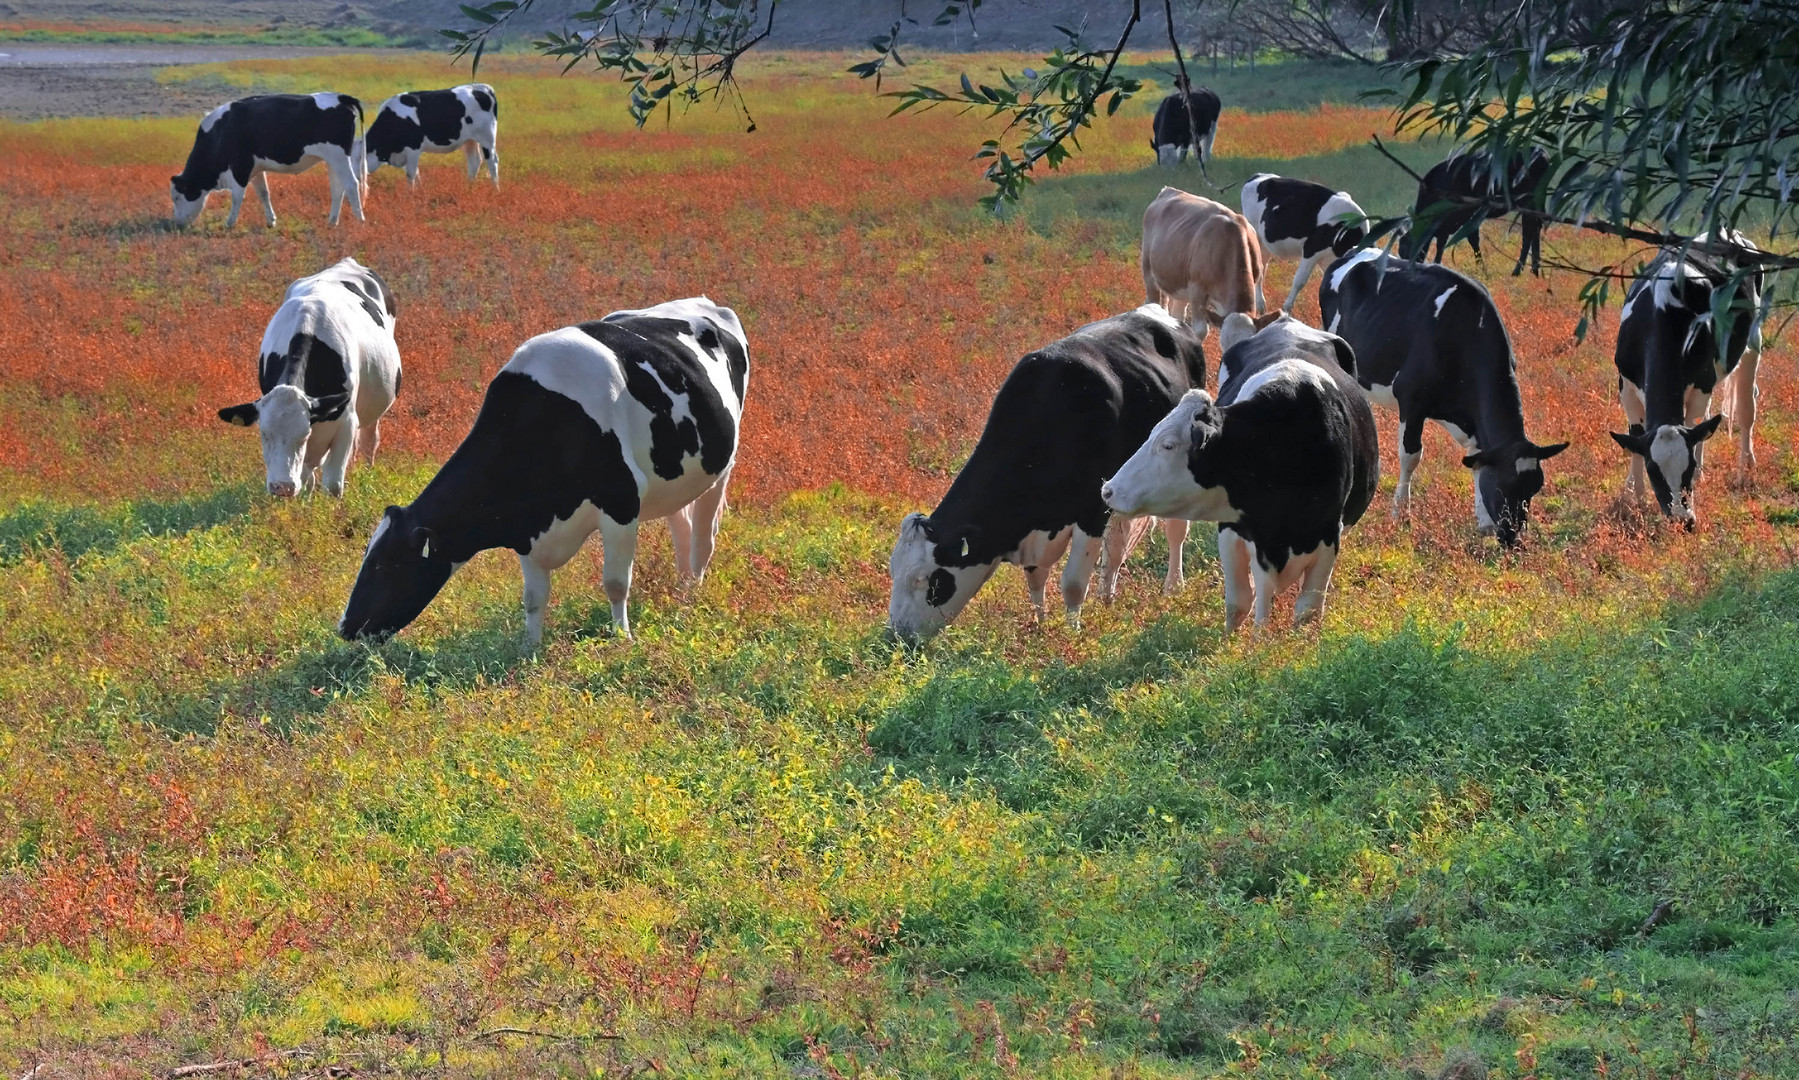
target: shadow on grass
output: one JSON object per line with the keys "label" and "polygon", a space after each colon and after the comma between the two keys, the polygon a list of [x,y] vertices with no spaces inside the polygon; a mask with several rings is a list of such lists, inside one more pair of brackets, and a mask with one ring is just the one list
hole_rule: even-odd
{"label": "shadow on grass", "polygon": [[378,645],[331,641],[318,650],[299,655],[284,665],[237,680],[220,680],[203,693],[169,702],[145,721],[172,736],[213,736],[225,715],[260,720],[268,733],[283,738],[307,732],[336,701],[363,696],[382,673],[398,677],[410,687],[431,693],[467,691],[479,682],[502,682],[528,658],[515,620],[501,620],[424,648],[396,638]]}
{"label": "shadow on grass", "polygon": [[148,537],[179,535],[228,523],[248,515],[255,491],[254,485],[239,485],[192,497],[164,501],[142,500],[108,507],[68,506],[45,502],[25,502],[0,516],[0,565],[41,552],[56,548],[71,561],[89,552],[107,553],[126,543]]}
{"label": "shadow on grass", "polygon": [[168,215],[136,215],[121,220],[109,221],[84,221],[74,222],[69,225],[69,232],[76,236],[122,240],[178,232],[182,230]]}

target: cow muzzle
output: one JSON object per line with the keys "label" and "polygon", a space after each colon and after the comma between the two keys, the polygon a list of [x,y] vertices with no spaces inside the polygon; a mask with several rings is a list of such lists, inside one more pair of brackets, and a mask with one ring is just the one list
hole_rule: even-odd
{"label": "cow muzzle", "polygon": [[292,481],[268,482],[268,490],[271,495],[281,498],[293,498],[296,493],[296,486]]}

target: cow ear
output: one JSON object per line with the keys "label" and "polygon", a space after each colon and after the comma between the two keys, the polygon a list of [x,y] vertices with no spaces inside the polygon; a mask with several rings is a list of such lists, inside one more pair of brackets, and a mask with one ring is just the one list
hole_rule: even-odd
{"label": "cow ear", "polygon": [[309,410],[311,422],[316,423],[338,419],[344,412],[350,397],[348,391],[309,400]]}
{"label": "cow ear", "polygon": [[1541,460],[1545,460],[1554,457],[1568,448],[1571,443],[1565,442],[1555,444],[1545,445],[1531,445],[1529,455]]}
{"label": "cow ear", "polygon": [[1357,364],[1353,348],[1342,338],[1333,336],[1333,345],[1339,367],[1348,375],[1355,376],[1357,372]]}
{"label": "cow ear", "polygon": [[1273,311],[1253,319],[1252,322],[1257,332],[1271,325],[1278,320],[1285,314],[1284,310],[1278,308]]}
{"label": "cow ear", "polygon": [[1646,458],[1649,450],[1647,436],[1635,433],[1625,433],[1609,432],[1611,436],[1617,444],[1628,452]]}
{"label": "cow ear", "polygon": [[1483,450],[1466,456],[1461,460],[1465,468],[1476,469],[1486,467],[1494,463],[1493,452],[1489,450]]}
{"label": "cow ear", "polygon": [[1725,416],[1721,413],[1707,420],[1693,426],[1684,433],[1689,446],[1696,445],[1710,438],[1715,434]]}
{"label": "cow ear", "polygon": [[257,423],[259,414],[258,404],[253,402],[228,407],[220,409],[217,414],[220,420],[239,426],[253,426]]}

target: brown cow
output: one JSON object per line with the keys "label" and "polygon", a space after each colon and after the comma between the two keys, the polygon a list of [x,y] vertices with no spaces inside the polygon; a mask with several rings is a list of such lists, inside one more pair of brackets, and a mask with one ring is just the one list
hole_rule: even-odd
{"label": "brown cow", "polygon": [[1225,317],[1236,312],[1259,313],[1260,284],[1265,268],[1264,256],[1248,220],[1223,204],[1165,186],[1145,211],[1140,262],[1148,302],[1161,304],[1172,314],[1188,323],[1203,339],[1208,323],[1221,326]]}

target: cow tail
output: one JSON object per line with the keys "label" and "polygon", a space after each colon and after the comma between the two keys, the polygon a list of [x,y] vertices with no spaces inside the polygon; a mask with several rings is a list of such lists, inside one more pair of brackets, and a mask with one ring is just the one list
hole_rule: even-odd
{"label": "cow tail", "polygon": [[1241,227],[1237,230],[1243,250],[1243,265],[1250,276],[1247,285],[1247,293],[1240,301],[1244,306],[1238,310],[1250,311],[1255,309],[1255,298],[1257,294],[1257,284],[1263,280],[1265,273],[1265,263],[1259,240],[1245,218],[1239,215],[1238,220]]}

